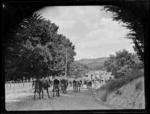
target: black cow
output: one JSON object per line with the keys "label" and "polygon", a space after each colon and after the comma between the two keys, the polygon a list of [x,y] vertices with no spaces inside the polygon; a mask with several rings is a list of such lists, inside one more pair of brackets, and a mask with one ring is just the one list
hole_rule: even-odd
{"label": "black cow", "polygon": [[34,100],[37,92],[39,93],[39,99],[41,99],[41,91],[42,93],[42,99],[43,97],[43,92],[44,94],[43,90],[46,90],[47,92],[48,98],[50,98],[48,88],[50,87],[50,83],[49,80],[45,79],[38,79],[34,81],[32,85],[32,86],[36,87],[34,89]]}
{"label": "black cow", "polygon": [[82,83],[81,80],[80,81],[76,81],[77,92],[80,92],[80,88]]}
{"label": "black cow", "polygon": [[73,90],[76,91],[76,80],[73,80]]}
{"label": "black cow", "polygon": [[92,87],[92,81],[88,81],[87,83],[87,87],[90,88]]}
{"label": "black cow", "polygon": [[54,98],[54,94],[55,92],[57,97],[58,96],[59,98],[60,94],[59,96],[59,90],[60,92],[59,87],[60,81],[58,79],[54,79],[53,84],[53,96]]}
{"label": "black cow", "polygon": [[84,80],[84,85],[87,85],[87,80]]}
{"label": "black cow", "polygon": [[73,90],[76,92],[80,92],[81,82],[82,81],[74,80],[73,81]]}
{"label": "black cow", "polygon": [[61,81],[61,87],[62,93],[67,93],[68,81],[69,80],[63,79]]}
{"label": "black cow", "polygon": [[80,82],[80,84],[83,88],[83,83],[81,79]]}

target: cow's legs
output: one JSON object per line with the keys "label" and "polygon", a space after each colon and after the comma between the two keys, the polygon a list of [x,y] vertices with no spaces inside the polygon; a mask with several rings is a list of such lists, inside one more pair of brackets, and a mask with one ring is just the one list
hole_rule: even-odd
{"label": "cow's legs", "polygon": [[77,88],[75,84],[75,93],[77,90]]}
{"label": "cow's legs", "polygon": [[76,86],[74,84],[74,93],[76,90]]}
{"label": "cow's legs", "polygon": [[65,87],[65,89],[65,95],[67,92]]}
{"label": "cow's legs", "polygon": [[53,87],[53,89],[53,96],[54,98],[54,93],[55,91]]}
{"label": "cow's legs", "polygon": [[60,96],[59,93],[59,87],[58,90],[58,98]]}
{"label": "cow's legs", "polygon": [[43,97],[43,89],[41,89],[42,93],[42,99]]}
{"label": "cow's legs", "polygon": [[48,98],[50,98],[48,89],[47,87],[47,92]]}
{"label": "cow's legs", "polygon": [[75,87],[73,83],[73,91],[75,91]]}
{"label": "cow's legs", "polygon": [[78,87],[76,85],[75,87],[75,91],[77,92],[78,91]]}
{"label": "cow's legs", "polygon": [[39,89],[39,99],[41,99],[41,94],[40,96],[41,92],[41,89]]}
{"label": "cow's legs", "polygon": [[34,100],[35,98],[36,92],[36,88],[34,91]]}
{"label": "cow's legs", "polygon": [[57,95],[58,91],[56,87],[55,92],[57,97],[58,95],[58,93]]}

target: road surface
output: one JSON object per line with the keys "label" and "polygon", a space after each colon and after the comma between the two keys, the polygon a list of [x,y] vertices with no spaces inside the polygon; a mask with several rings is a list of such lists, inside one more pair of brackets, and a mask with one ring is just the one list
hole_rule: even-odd
{"label": "road surface", "polygon": [[38,95],[37,94],[35,101],[33,98],[33,89],[30,87],[26,87],[28,88],[24,88],[11,91],[6,91],[6,110],[10,111],[25,110],[36,110],[34,111],[41,110],[97,110],[110,109],[110,107],[105,106],[100,103],[93,97],[91,92],[86,88],[82,88],[80,93],[73,92],[72,87],[68,88],[68,93],[66,94],[62,94],[62,92],[60,93],[60,97],[52,97],[52,92],[50,87],[50,100],[47,96],[46,91],[44,91],[44,99],[38,99]]}

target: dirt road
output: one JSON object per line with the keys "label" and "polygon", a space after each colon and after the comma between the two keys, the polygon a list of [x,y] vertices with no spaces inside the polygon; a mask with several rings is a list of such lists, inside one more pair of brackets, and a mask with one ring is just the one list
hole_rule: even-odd
{"label": "dirt road", "polygon": [[80,93],[73,92],[72,88],[68,88],[68,93],[66,94],[60,94],[60,97],[52,97],[52,92],[50,88],[50,100],[47,96],[46,92],[45,90],[44,99],[39,100],[38,98],[38,94],[35,100],[33,98],[33,89],[31,88],[26,88],[16,91],[6,92],[6,110],[10,111],[11,110],[94,110],[94,109],[98,110],[107,109],[111,109],[108,107],[104,106],[97,101],[92,97],[91,92],[86,89],[87,88],[82,88]]}

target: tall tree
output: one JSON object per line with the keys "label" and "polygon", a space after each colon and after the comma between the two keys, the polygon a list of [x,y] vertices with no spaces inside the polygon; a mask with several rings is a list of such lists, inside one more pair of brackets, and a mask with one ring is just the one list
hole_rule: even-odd
{"label": "tall tree", "polygon": [[[10,79],[14,78],[13,76],[16,78],[16,72],[20,74],[22,79],[23,75],[23,74],[27,76],[28,75],[38,78],[49,75],[57,75],[63,74],[65,63],[65,48],[67,48],[71,51],[68,52],[68,56],[70,56],[70,59],[68,59],[68,63],[73,61],[75,53],[73,44],[64,36],[57,33],[58,28],[55,24],[50,22],[49,20],[45,20],[44,18],[37,14],[32,15],[34,16],[25,19],[19,24],[13,33],[14,34],[10,34],[11,39],[10,40],[10,41],[5,44],[5,71],[7,75],[7,80],[8,78]],[[11,74],[15,75],[11,76]]]}
{"label": "tall tree", "polygon": [[136,56],[135,55],[135,54],[130,53],[126,50],[124,49],[115,53],[117,54],[115,55],[110,55],[110,58],[104,62],[104,65],[107,70],[107,71],[112,72],[112,76],[113,74],[115,78],[119,78],[124,77],[126,73],[124,72],[127,72],[133,68],[135,64],[135,60],[134,62]]}
{"label": "tall tree", "polygon": [[118,22],[123,22],[125,27],[127,27],[130,31],[131,32],[127,35],[127,39],[128,38],[132,39],[135,45],[134,48],[139,57],[143,62],[144,60],[144,39],[146,39],[148,38],[148,34],[149,16],[149,3],[145,2],[137,2],[135,3],[127,3],[119,5],[109,6],[105,6],[104,9],[113,13],[113,20],[120,21]]}

